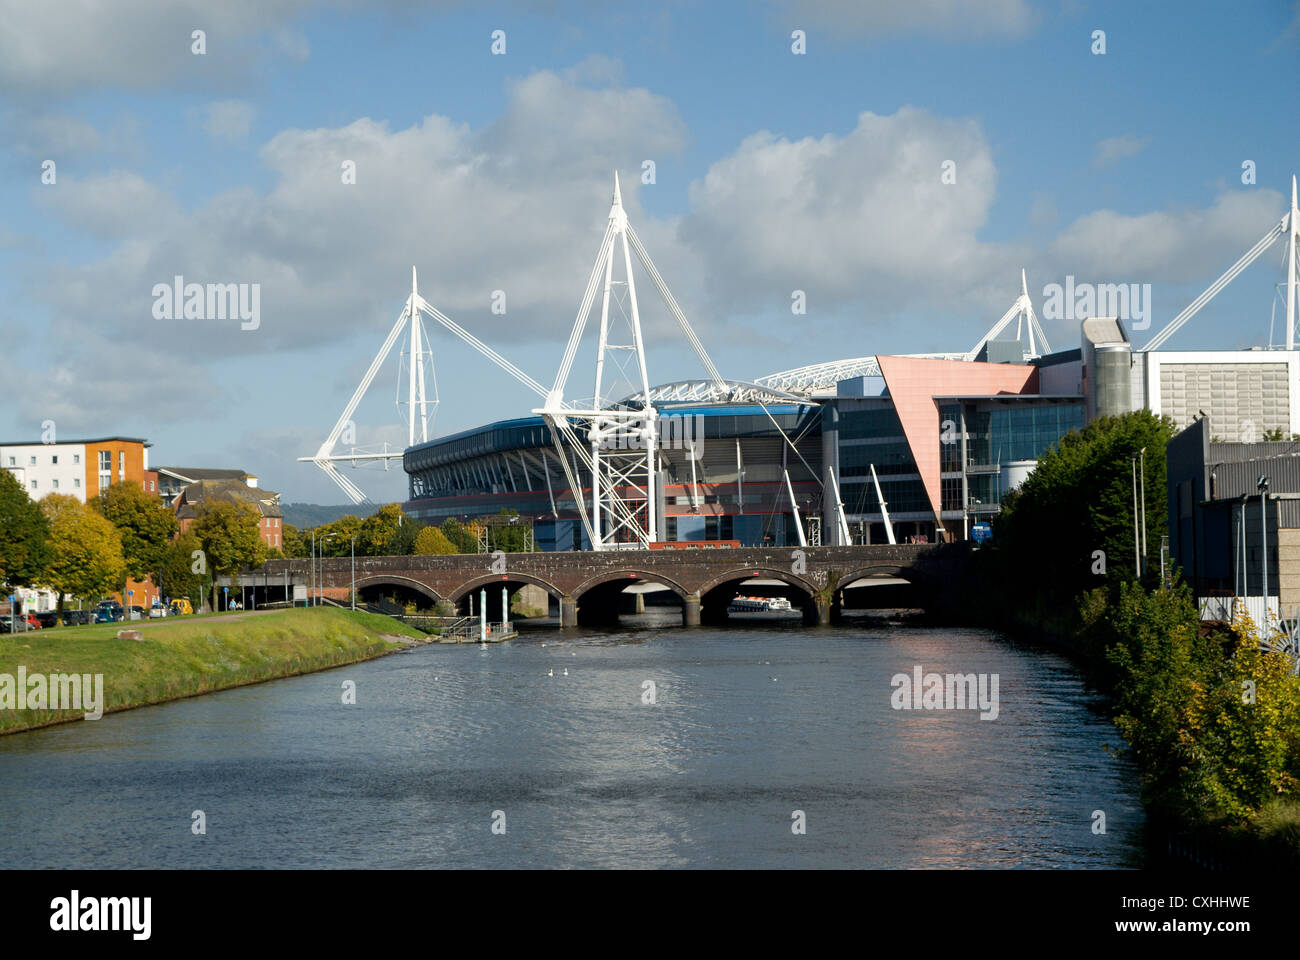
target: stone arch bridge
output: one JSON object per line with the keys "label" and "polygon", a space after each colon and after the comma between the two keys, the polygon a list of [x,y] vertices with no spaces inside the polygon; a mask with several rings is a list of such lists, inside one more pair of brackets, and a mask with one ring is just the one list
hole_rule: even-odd
{"label": "stone arch bridge", "polygon": [[[805,623],[829,623],[841,605],[844,589],[855,582],[898,578],[923,589],[940,586],[952,567],[951,547],[934,545],[883,545],[824,547],[707,548],[593,552],[554,552],[365,557],[351,557],[317,559],[318,585],[325,596],[345,601],[353,584],[359,595],[381,593],[453,603],[468,613],[470,595],[486,589],[490,604],[500,605],[502,585],[512,594],[528,586],[540,588],[558,601],[562,626],[611,621],[626,605],[625,591],[632,585],[656,586],[671,591],[681,602],[684,625],[697,625],[704,619],[724,618],[731,599],[739,593],[754,592],[788,597],[794,607],[803,609]],[[308,559],[269,560],[261,570],[244,572],[231,587],[253,588],[260,602],[283,599],[293,585],[311,586],[312,578]],[[767,581],[766,586],[743,586],[749,580]]]}

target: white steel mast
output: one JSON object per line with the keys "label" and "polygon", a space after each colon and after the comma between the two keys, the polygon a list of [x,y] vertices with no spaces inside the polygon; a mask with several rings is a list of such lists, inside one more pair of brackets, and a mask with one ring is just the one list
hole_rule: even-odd
{"label": "white steel mast", "polygon": [[[436,380],[431,353],[424,346],[425,341],[419,312],[422,301],[418,294],[416,269],[413,265],[411,293],[400,315],[342,413],[314,456],[297,458],[301,461],[316,463],[340,488],[353,504],[369,503],[369,498],[359,486],[338,472],[337,463],[383,462],[386,468],[390,461],[403,459],[403,451],[389,451],[386,444],[383,452],[359,452],[354,446],[350,454],[336,454],[333,447],[352,424],[351,418],[387,357],[409,323],[409,346],[406,360],[408,439],[409,445],[428,440],[428,421],[438,404]],[[428,368],[428,381],[433,386],[433,399],[429,399],[426,392],[426,364]],[[400,389],[403,364],[399,361],[398,407],[401,406]]]}
{"label": "white steel mast", "polygon": [[[560,457],[594,551],[643,547],[659,539],[657,499],[658,469],[658,414],[651,398],[632,260],[634,253],[718,389],[729,390],[643,246],[623,209],[620,183],[615,172],[611,207],[604,235],[557,374],[544,406],[532,412],[545,416],[558,446],[563,438],[591,473],[590,504],[581,504],[581,487],[561,448]],[[602,280],[600,325],[595,367],[595,391],[590,410],[563,401],[564,391]],[[626,401],[605,399],[607,360],[619,366],[639,391]],[[584,445],[574,426],[586,423],[588,440]],[[621,315],[611,326],[610,303],[614,303]],[[629,339],[613,343],[614,333]],[[621,280],[614,263],[621,263]]]}
{"label": "white steel mast", "polygon": [[1297,289],[1300,279],[1297,274],[1297,247],[1300,247],[1300,208],[1297,204],[1297,178],[1293,174],[1290,210],[1288,214],[1289,229],[1287,294],[1286,302],[1287,320],[1287,350],[1294,349],[1296,329]]}

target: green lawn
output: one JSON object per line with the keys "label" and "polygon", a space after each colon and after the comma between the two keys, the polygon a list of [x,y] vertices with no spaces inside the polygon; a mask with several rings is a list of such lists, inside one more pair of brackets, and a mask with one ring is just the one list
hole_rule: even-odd
{"label": "green lawn", "polygon": [[[16,677],[19,666],[25,666],[27,674],[103,674],[105,713],[363,660],[394,648],[382,635],[424,638],[424,634],[386,616],[326,607],[259,612],[250,611],[73,627],[61,627],[16,634],[0,634],[0,674]],[[0,709],[0,734],[82,717],[82,711]],[[118,630],[138,630],[143,640],[117,639]]]}

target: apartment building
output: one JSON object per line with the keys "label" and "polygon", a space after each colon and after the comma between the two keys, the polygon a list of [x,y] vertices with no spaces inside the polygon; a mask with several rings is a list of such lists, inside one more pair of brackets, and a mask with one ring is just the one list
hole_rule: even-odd
{"label": "apartment building", "polygon": [[148,491],[157,493],[157,475],[148,469],[149,442],[144,439],[114,436],[49,443],[29,442],[0,443],[0,466],[14,474],[33,500],[39,500],[51,492],[70,495],[83,502],[92,499],[114,482],[137,481]]}

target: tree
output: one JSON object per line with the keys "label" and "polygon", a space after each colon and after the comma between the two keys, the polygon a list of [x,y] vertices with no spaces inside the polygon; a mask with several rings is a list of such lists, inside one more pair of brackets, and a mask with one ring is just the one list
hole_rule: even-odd
{"label": "tree", "polygon": [[260,533],[260,513],[252,504],[217,501],[204,504],[191,530],[199,540],[211,581],[211,605],[216,609],[216,578],[220,576],[235,576],[242,568],[257,568],[265,561],[266,548]]}
{"label": "tree", "polygon": [[0,470],[0,585],[29,586],[40,576],[49,557],[48,540],[50,530],[48,517],[38,504],[32,501],[15,476],[7,470]]}
{"label": "tree", "polygon": [[[518,519],[508,526],[489,527],[490,543],[489,550],[501,550],[507,552],[524,552],[528,550],[528,543],[531,523],[522,519]],[[514,518],[520,518],[517,510],[502,508],[498,515]]]}
{"label": "tree", "polygon": [[88,598],[100,596],[121,583],[125,565],[120,534],[109,521],[71,496],[51,493],[44,498],[39,504],[49,523],[49,540],[50,556],[47,566],[37,582],[58,594],[58,615],[55,623],[61,623],[66,594]]}
{"label": "tree", "polygon": [[1196,697],[1192,704],[1193,720],[1190,726],[1203,747],[1199,752],[1205,771],[1200,783],[1218,811],[1235,822],[1246,822],[1273,799],[1300,796],[1300,678],[1292,672],[1292,660],[1281,651],[1261,649],[1259,633],[1249,616],[1242,616],[1229,628],[1231,655],[1223,662],[1216,681],[1203,696]]}
{"label": "tree", "polygon": [[415,544],[419,534],[428,526],[423,522],[407,516],[400,526],[396,535],[390,543],[388,548],[390,554],[395,556],[410,555],[415,552]]}
{"label": "tree", "polygon": [[359,536],[356,545],[357,553],[369,556],[393,555],[392,546],[404,521],[404,515],[400,505],[394,503],[379,507],[373,514],[361,523]]}
{"label": "tree", "polygon": [[289,524],[282,524],[281,533],[281,550],[284,557],[289,558],[307,558],[309,554],[308,544],[297,527]]}
{"label": "tree", "polygon": [[434,555],[448,555],[456,553],[456,548],[439,527],[425,526],[420,531],[415,540],[414,549],[414,554],[423,556]]}
{"label": "tree", "polygon": [[455,553],[475,553],[479,552],[478,539],[478,525],[473,523],[463,524],[454,518],[447,518],[440,527],[442,532],[455,548]]}
{"label": "tree", "polygon": [[174,600],[184,596],[190,600],[195,609],[201,608],[204,594],[207,584],[207,575],[196,571],[197,559],[193,553],[202,550],[202,543],[192,531],[184,534],[169,544],[164,551],[158,574],[158,585],[162,594]]}
{"label": "tree", "polygon": [[123,596],[127,577],[140,581],[152,576],[156,581],[166,551],[178,527],[175,514],[158,496],[148,493],[139,483],[121,482],[109,486],[92,502],[92,506],[115,526],[120,534],[124,561]]}
{"label": "tree", "polygon": [[1062,438],[1058,446],[1043,456],[1015,495],[1005,497],[997,522],[995,546],[1019,582],[1051,597],[1070,599],[1098,583],[1097,550],[1104,555],[1106,575],[1111,581],[1135,578],[1134,551],[1133,456],[1145,447],[1145,473],[1147,542],[1158,545],[1167,528],[1165,444],[1173,435],[1172,421],[1142,410],[1115,417],[1103,417]]}
{"label": "tree", "polygon": [[345,515],[338,520],[321,526],[316,529],[316,550],[318,556],[341,557],[349,556],[352,549],[352,538],[361,536],[362,520],[354,515]]}

